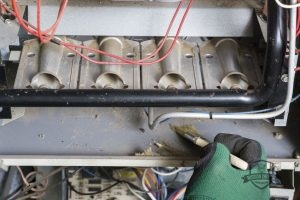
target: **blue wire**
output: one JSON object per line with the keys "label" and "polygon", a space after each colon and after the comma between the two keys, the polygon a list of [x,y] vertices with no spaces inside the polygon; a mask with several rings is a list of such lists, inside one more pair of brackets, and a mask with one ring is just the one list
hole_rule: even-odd
{"label": "blue wire", "polygon": [[168,193],[167,186],[165,183],[166,182],[163,182],[164,194],[164,199],[167,200]]}
{"label": "blue wire", "polygon": [[292,101],[293,102],[297,101],[300,97],[300,94],[299,94],[293,98]]}
{"label": "blue wire", "polygon": [[88,169],[84,167],[83,166],[82,170],[91,175],[95,178],[107,180],[112,180],[110,178],[106,177],[101,177],[101,175],[96,175],[96,174],[92,172]]}
{"label": "blue wire", "polygon": [[275,108],[268,108],[266,109],[259,110],[249,111],[243,112],[239,112],[237,113],[244,114],[250,114],[261,113],[275,110]]}
{"label": "blue wire", "polygon": [[86,168],[82,168],[83,172],[84,171],[90,175],[94,177],[95,177],[102,178],[98,176],[97,175],[90,171]]}
{"label": "blue wire", "polygon": [[163,178],[159,175],[157,175],[158,179],[159,180],[161,184],[161,188],[165,189],[164,190],[164,200],[167,200],[167,195],[168,193],[166,184]]}

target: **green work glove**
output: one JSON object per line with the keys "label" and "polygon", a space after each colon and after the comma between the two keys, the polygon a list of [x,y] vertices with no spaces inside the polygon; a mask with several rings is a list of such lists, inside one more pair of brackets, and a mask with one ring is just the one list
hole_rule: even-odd
{"label": "green work glove", "polygon": [[[187,200],[270,200],[269,179],[269,175],[267,169],[266,155],[262,146],[256,141],[241,137],[242,136],[227,134],[220,134],[215,137],[215,142],[210,144],[204,148],[201,156],[201,160],[197,163],[194,169],[194,172],[188,184],[184,199]],[[230,162],[230,153],[235,155],[249,163],[249,170],[241,170],[233,167]]]}

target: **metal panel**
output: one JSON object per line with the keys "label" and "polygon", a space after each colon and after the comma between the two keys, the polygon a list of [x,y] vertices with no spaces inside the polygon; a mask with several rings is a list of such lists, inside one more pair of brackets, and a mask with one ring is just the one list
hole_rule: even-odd
{"label": "metal panel", "polygon": [[[197,127],[201,134],[210,141],[213,141],[213,137],[218,133],[223,132],[242,135],[250,138],[257,139],[265,146],[269,157],[278,158],[287,158],[291,157],[294,149],[284,136],[287,133],[285,129],[273,127],[272,124],[259,120],[189,120],[170,120],[161,124],[158,129],[152,131],[148,129],[146,114],[142,108],[44,108],[27,108],[25,116],[0,128],[0,155],[52,155],[61,156],[65,155],[72,156],[131,156],[144,151],[150,148],[154,155],[171,156],[186,156],[193,157],[199,155],[199,148],[195,147],[172,132],[169,127],[170,123],[176,125],[191,124]],[[164,144],[172,149],[171,152],[164,152],[154,144],[159,143]],[[158,114],[174,111],[174,109],[160,108]],[[276,139],[272,133],[277,133],[282,134],[283,139]],[[289,131],[297,134],[297,129]],[[184,111],[178,108],[177,111]]]}
{"label": "metal panel", "polygon": [[[62,21],[57,31],[57,35],[87,35],[116,36],[163,36],[176,9],[177,3],[137,2],[112,2],[107,0],[97,1],[91,1],[71,0]],[[247,37],[253,35],[253,19],[254,14],[253,9],[249,5],[251,1],[224,1],[210,0],[200,1],[196,0],[191,10],[181,33],[184,36],[199,36],[222,37]],[[42,28],[50,27],[56,19],[58,7],[57,1],[52,0],[44,3],[43,10]],[[33,2],[28,9],[28,17],[31,24],[36,24],[36,6]],[[174,36],[175,34],[185,7],[180,12],[179,16],[170,35]]]}
{"label": "metal panel", "polygon": [[4,23],[1,19],[0,21],[0,49],[3,48],[4,48],[11,44],[16,42],[18,40],[18,36],[19,26],[13,21],[7,21],[7,23]]}

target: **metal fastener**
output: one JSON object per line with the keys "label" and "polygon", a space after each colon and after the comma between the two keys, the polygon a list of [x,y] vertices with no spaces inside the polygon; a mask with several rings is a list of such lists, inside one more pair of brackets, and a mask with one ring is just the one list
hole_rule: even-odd
{"label": "metal fastener", "polygon": [[275,139],[280,140],[284,137],[283,136],[282,133],[278,132],[274,132],[273,135]]}
{"label": "metal fastener", "polygon": [[282,82],[283,82],[287,83],[289,79],[288,74],[283,74],[281,77]]}
{"label": "metal fastener", "polygon": [[293,157],[296,159],[300,159],[300,152],[297,150],[295,150],[293,154]]}

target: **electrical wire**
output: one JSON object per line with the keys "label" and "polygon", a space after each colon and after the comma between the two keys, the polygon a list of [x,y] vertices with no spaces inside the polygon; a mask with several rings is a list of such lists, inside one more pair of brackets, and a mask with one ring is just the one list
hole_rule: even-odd
{"label": "electrical wire", "polygon": [[[122,57],[111,54],[108,53],[97,49],[90,48],[85,46],[69,44],[69,43],[63,45],[67,45],[76,48],[84,49],[98,53],[106,55],[119,60],[123,61],[127,63],[134,64],[140,64],[137,62],[142,62],[147,60],[157,55],[162,48],[166,41],[169,36],[169,34],[178,15],[181,8],[185,1],[186,0],[181,0],[177,7],[177,8],[172,18],[165,35],[160,45],[156,50],[146,57],[141,60],[137,61],[134,61],[126,59]],[[93,60],[90,62],[94,62],[94,60],[90,59],[87,57],[89,60]],[[184,21],[185,20],[183,16],[182,21]],[[180,30],[176,32],[178,33],[179,32],[180,34]],[[175,40],[174,45],[175,47],[175,44],[176,40]],[[179,29],[181,29],[180,26]],[[175,37],[176,38],[179,36]],[[171,47],[172,49],[172,44]]]}
{"label": "electrical wire", "polygon": [[278,5],[283,8],[290,9],[296,8],[300,7],[300,3],[294,4],[285,4],[283,3],[279,0],[275,0]]}
{"label": "electrical wire", "polygon": [[[163,190],[159,191],[157,191],[156,194],[156,196],[157,200],[163,200]],[[159,189],[161,185],[161,181],[159,180],[157,176],[156,175],[157,183],[157,188],[156,189],[158,190]]]}
{"label": "electrical wire", "polygon": [[[35,187],[34,187],[29,190],[33,191],[33,192],[30,197],[32,199],[39,199],[44,196],[45,196],[46,192],[48,188],[48,178],[44,180],[40,183],[40,184]],[[25,178],[28,180],[32,177],[33,178],[37,178],[38,176],[43,177],[45,177],[45,174],[42,172],[38,171],[34,171],[27,174]]]}
{"label": "electrical wire", "polygon": [[147,200],[144,198],[140,195],[134,190],[131,188],[129,184],[126,184],[131,193],[135,195],[138,199],[143,200]]}
{"label": "electrical wire", "polygon": [[3,196],[3,200],[11,200],[12,199],[20,193],[23,187],[23,184],[22,184],[16,188],[12,193],[4,197]]}
{"label": "electrical wire", "polygon": [[[37,37],[43,42],[48,42],[43,39],[44,38],[39,38],[38,31],[36,27],[21,17],[20,11],[18,7],[17,6],[15,11],[14,11],[9,8],[2,0],[0,0],[0,4],[2,9],[5,10],[6,13],[9,13],[18,19],[19,24],[26,30],[31,34]],[[48,41],[49,40],[50,40],[55,36],[55,32],[62,18],[62,17],[67,5],[67,1],[65,0],[63,1],[62,2],[59,11],[58,17],[56,22],[54,23],[52,27],[43,32],[44,31],[39,31],[43,33],[43,37],[49,37]]]}
{"label": "electrical wire", "polygon": [[89,193],[86,193],[76,190],[68,180],[67,183],[71,190],[77,194],[84,196],[94,195],[102,193],[109,190],[117,185],[121,183],[122,182],[116,182],[113,184],[103,189],[101,189],[97,191]]}
{"label": "electrical wire", "polygon": [[293,102],[297,101],[300,97],[300,94],[299,94],[293,98],[292,101]]}
{"label": "electrical wire", "polygon": [[184,184],[184,185],[180,187],[180,188],[176,190],[169,196],[168,200],[178,200],[182,198],[186,190],[187,186],[187,184]]}
{"label": "electrical wire", "polygon": [[[166,40],[169,36],[168,35],[172,27],[173,21],[177,15],[182,2],[179,5],[174,15],[167,32],[163,40],[157,50],[155,51],[145,58],[141,60],[129,60],[119,56],[102,51],[98,49],[95,49],[84,46],[71,44],[70,43],[66,43],[62,41],[57,41],[61,44],[67,48],[80,56],[86,60],[92,63],[96,64],[100,64],[125,65],[131,64],[148,65],[152,65],[160,62],[167,58],[172,52],[174,50],[177,41],[186,19],[191,8],[193,4],[194,0],[190,0],[190,1],[184,14],[181,21],[178,29],[175,36],[170,48],[169,49],[166,53],[165,55],[164,55],[158,59],[153,61],[145,62],[144,61],[149,59],[156,55],[161,49],[164,45]],[[109,62],[97,61],[90,58],[79,51],[75,48],[88,50],[90,51],[108,56],[122,61],[124,62]]]}
{"label": "electrical wire", "polygon": [[141,193],[147,193],[141,189],[141,188],[134,184],[128,181],[124,180],[117,179],[113,177],[111,177],[106,171],[106,176],[107,174],[108,178],[106,178],[99,176],[94,173],[83,167],[82,170],[89,174],[89,175],[93,175],[91,176],[103,179],[110,180],[126,184],[130,185],[131,188],[134,188],[135,191]]}
{"label": "electrical wire", "polygon": [[[31,188],[29,191],[33,192],[29,194],[31,199],[38,199],[42,197],[46,194],[46,192],[48,185],[48,179],[44,179],[44,180],[39,183],[41,184],[35,185],[37,186]],[[44,177],[46,176],[41,172],[37,171],[30,172],[25,177],[24,174],[22,170],[18,165],[17,168],[21,176],[22,180],[25,185],[25,189],[31,185],[30,181],[29,180],[37,177],[37,175],[41,175],[39,176]],[[22,196],[21,200],[23,198]]]}
{"label": "electrical wire", "polygon": [[145,183],[146,177],[146,175],[148,171],[148,169],[145,169],[142,177],[142,184],[143,188],[147,193],[147,194],[150,198],[152,200],[156,200],[156,199],[151,192],[150,192]]}
{"label": "electrical wire", "polygon": [[[149,190],[148,192],[146,191],[137,191],[135,192],[142,193],[147,193],[151,192],[152,193],[164,190],[167,190],[168,187],[175,182],[178,176],[178,174],[176,174],[176,176],[172,179],[173,180],[164,186],[166,187],[162,186],[156,190]],[[139,173],[139,170],[135,169],[132,170],[136,173],[136,174],[141,180],[142,183],[142,178]]]}
{"label": "electrical wire", "polygon": [[48,29],[46,31],[42,31],[40,28],[41,18],[41,0],[37,0],[37,24],[38,28],[36,28],[30,24],[25,20],[22,18],[21,14],[17,0],[11,0],[11,2],[14,12],[14,14],[21,26],[28,32],[33,35],[38,37],[42,43],[46,43],[50,41],[55,35],[55,33],[61,21],[68,3],[68,0],[63,0],[60,7],[56,22]]}
{"label": "electrical wire", "polygon": [[[29,199],[32,195],[32,193],[25,195],[27,194],[22,191],[19,191],[23,189],[23,185],[20,186],[20,187],[3,199],[4,200],[12,200]],[[70,176],[74,176],[77,173],[83,168],[81,167],[72,173],[68,176],[64,177],[62,180],[55,184],[54,184],[47,188],[47,192],[48,192],[52,189],[53,189],[67,180]],[[64,168],[64,166],[53,171],[46,176],[49,178],[54,175],[58,172],[61,172]],[[35,178],[33,177],[32,177],[27,180],[30,182]],[[40,182],[36,182],[37,185]],[[42,181],[44,180],[39,180]],[[58,171],[59,170],[61,171]]]}
{"label": "electrical wire", "polygon": [[[159,196],[162,191],[163,190],[158,190],[159,188],[159,182],[156,175],[150,170],[148,170],[146,176],[146,182],[148,182],[149,183],[148,188],[149,188],[151,192],[152,191],[156,190],[156,192],[152,192],[155,196],[157,200],[160,200]],[[148,178],[149,176],[149,180]]]}
{"label": "electrical wire", "polygon": [[[50,37],[49,35],[47,39],[41,39],[42,44],[43,43],[47,43],[52,40],[55,35],[56,31],[57,30],[59,25],[62,20],[63,15],[67,7],[68,1],[69,0],[63,0],[61,3],[59,10],[59,13],[56,21],[52,26],[52,27],[44,32],[41,33],[43,34],[48,34],[50,31]],[[40,19],[39,21],[41,21],[41,15],[40,17],[39,15],[38,19]],[[37,30],[39,31],[41,32],[41,30]],[[38,0],[40,1],[42,0]],[[40,7],[41,9],[41,6]]]}
{"label": "electrical wire", "polygon": [[169,172],[163,172],[159,171],[154,168],[151,168],[152,171],[158,175],[163,176],[170,176],[174,175],[178,173],[183,169],[181,168],[179,168],[173,171]]}
{"label": "electrical wire", "polygon": [[[297,19],[296,34],[298,37],[300,34],[300,7],[298,7],[297,10],[297,14],[298,18]],[[300,1],[300,0],[298,0],[298,4]]]}
{"label": "electrical wire", "polygon": [[[32,195],[36,195],[38,193],[31,193],[27,195],[27,192],[35,190],[32,188],[37,188],[39,186],[44,182],[50,177],[55,175],[56,174],[60,172],[67,167],[59,167],[48,174],[42,177],[38,181],[31,183],[28,182],[28,180],[24,181],[26,187],[23,187],[23,191],[18,194],[14,199],[22,200],[23,199],[27,199],[32,197]],[[25,180],[26,178],[21,169],[21,171],[23,175],[22,180],[24,176]],[[28,184],[27,186],[25,182],[29,183],[29,186]]]}
{"label": "electrical wire", "polygon": [[184,187],[179,190],[174,196],[172,199],[174,200],[178,200],[183,199],[185,193],[187,188],[185,185]]}
{"label": "electrical wire", "polygon": [[163,196],[162,197],[163,200],[166,199],[167,199],[168,192],[166,183],[165,182],[163,178],[159,175],[157,175],[158,179],[160,182],[161,183],[160,188],[161,188],[165,189],[161,192]]}
{"label": "electrical wire", "polygon": [[22,170],[19,166],[16,166],[17,170],[18,170],[22,180],[25,185],[28,186],[30,185],[26,178],[25,177],[25,176]]}
{"label": "electrical wire", "polygon": [[[279,109],[274,109],[276,110],[268,113],[264,113],[266,112],[262,110],[261,111],[257,111],[257,113],[247,113],[249,114],[243,113],[197,113],[199,114],[197,118],[208,118],[212,117],[215,119],[258,119],[269,118],[282,114],[286,109],[291,101],[291,97],[292,93],[289,89],[288,92],[289,92],[287,96],[286,103]],[[29,33],[33,33],[35,36],[38,32],[34,27],[24,20],[22,18],[19,11],[18,6],[15,0],[12,0],[12,4],[15,11],[15,15],[17,18],[19,22]],[[296,32],[298,25],[294,28],[294,23],[293,25],[292,21],[294,21],[293,17],[291,16],[292,20],[291,21],[291,41],[293,42],[294,38],[296,37],[292,36],[293,29],[295,29],[295,33]],[[76,51],[76,53],[80,53],[80,52],[73,48],[76,48],[75,47],[65,43],[62,43],[66,46]],[[294,80],[293,79],[293,73],[288,73],[290,74],[289,79],[290,86]],[[184,115],[180,115],[184,118],[193,118],[197,115]],[[169,116],[171,116],[171,118],[176,118],[181,113],[176,113],[176,115],[169,113]],[[186,16],[194,0],[190,0],[189,6],[186,11]],[[292,6],[289,8],[294,8],[298,7],[297,4],[293,4],[295,5],[284,5],[287,6]],[[127,64],[131,62],[139,62],[137,61],[131,61],[127,63],[128,59],[125,63],[116,63],[119,64]],[[150,63],[138,63],[141,64],[153,64],[153,62],[148,62]],[[166,116],[159,116],[156,120],[161,119],[159,118],[163,118]],[[59,12],[58,16],[62,16],[63,12]],[[281,6],[279,0],[275,0]],[[182,24],[183,26],[184,20],[185,18],[183,17]],[[180,29],[178,29],[177,33],[180,33]],[[113,56],[110,54],[105,54],[108,56]],[[291,59],[292,59],[290,55],[290,63],[292,62]],[[172,52],[172,50],[170,47],[170,52]],[[156,61],[160,63],[161,60]],[[104,63],[107,64],[113,64],[111,63]],[[165,56],[168,57],[167,53]],[[3,8],[3,4],[1,4],[2,6]],[[176,40],[174,40],[175,44]],[[291,44],[292,48],[294,48]],[[59,9],[62,10],[64,9]],[[58,19],[57,22],[59,21]],[[291,50],[293,53],[292,49]],[[191,114],[193,113],[188,113]]]}
{"label": "electrical wire", "polygon": [[[22,180],[24,184],[23,189],[23,191],[15,197],[12,198],[15,199],[19,200],[28,199],[39,199],[43,197],[46,193],[48,188],[48,178],[54,175],[59,172],[64,168],[62,167],[57,169],[53,171],[47,175],[39,171],[33,171],[29,173],[25,176],[21,168],[22,167],[17,166],[17,168],[20,174]],[[33,182],[30,181],[35,180],[37,176],[41,176],[41,179],[37,181]]]}
{"label": "electrical wire", "polygon": [[[161,199],[162,199],[166,200],[168,195],[167,189],[170,185],[174,183],[178,176],[178,173],[172,180],[172,181],[167,184],[165,183],[163,178],[159,176],[157,176],[157,182],[161,184],[157,185],[160,187],[156,190],[149,190],[149,189],[145,184],[147,177],[147,175],[150,175],[151,173],[150,169],[146,169],[141,173],[143,173],[143,177],[141,181],[143,186],[145,189],[142,191],[135,188],[139,188],[139,187],[129,182],[123,181],[117,182],[119,183],[125,183],[128,188],[132,193],[134,195],[141,200],[147,199],[143,197],[142,194],[148,195],[151,199],[155,199],[156,200],[160,198],[156,198],[153,194],[157,193],[157,194],[161,195]],[[77,190],[73,185],[73,188],[71,186],[70,189],[75,192],[73,189],[74,189],[75,189],[77,193],[77,194],[82,195],[95,195],[91,193],[85,193]],[[82,167],[81,169],[91,175],[95,177],[102,178],[87,169]],[[131,169],[136,173],[138,169]],[[70,186],[71,182],[66,183]],[[97,193],[101,193],[101,191],[97,191]],[[111,187],[115,187],[112,184]],[[114,179],[108,179],[111,180],[116,180]],[[103,189],[106,191],[107,188]]]}
{"label": "electrical wire", "polygon": [[[93,195],[101,193],[106,191],[111,188],[115,186],[115,184],[125,183],[128,188],[133,194],[139,198],[139,199],[144,200],[144,199],[139,193],[149,194],[150,193],[159,193],[163,190],[161,189],[160,189],[149,191],[151,190],[146,191],[136,190],[136,188],[138,188],[139,187],[129,182],[122,180],[118,180],[114,178],[109,179],[112,180],[116,181],[116,183],[107,188],[106,188],[102,190],[97,191],[93,193],[87,193],[81,192],[75,189],[74,186],[72,186],[70,182],[67,183],[71,190],[80,195]],[[91,172],[85,168],[82,168],[83,170],[84,171],[91,175],[95,177],[102,178],[92,172]],[[144,182],[146,182],[147,178],[145,175],[145,177]],[[147,175],[149,175],[152,173],[148,173],[149,172],[148,170],[146,176]],[[152,181],[157,183],[157,180],[154,180]],[[155,175],[154,177],[151,178],[155,178]],[[151,185],[150,183],[147,184]],[[148,188],[147,185],[146,188]],[[133,189],[134,187],[135,189]],[[154,198],[154,195],[153,196]]]}
{"label": "electrical wire", "polygon": [[[145,192],[153,193],[151,194],[154,196],[156,196],[158,191],[156,188],[157,188],[153,180],[150,180],[148,179],[149,173],[149,172],[148,170],[145,176],[145,180],[144,180],[146,187],[150,190]],[[151,178],[153,179],[153,177]],[[142,173],[143,175],[143,172]]]}
{"label": "electrical wire", "polygon": [[[190,1],[181,21],[172,44],[170,48],[165,55],[157,60],[149,62],[143,62],[149,59],[158,54],[168,37],[175,20],[185,0],[181,0],[171,21],[165,36],[160,45],[155,51],[145,58],[141,60],[130,60],[97,49],[93,49],[88,47],[79,45],[75,45],[62,41],[58,38],[54,36],[55,31],[61,19],[65,9],[68,0],[66,0],[61,8],[56,22],[53,27],[51,35],[47,35],[48,32],[43,32],[48,38],[47,42],[54,39],[56,43],[60,44],[82,57],[90,62],[97,64],[111,64],[126,65],[131,64],[150,65],[155,64],[160,62],[169,56],[175,47],[177,40],[179,37],[180,33],[185,21],[194,1],[195,0],[190,0]],[[21,17],[20,12],[16,0],[12,0],[13,8],[15,12],[10,12],[15,15],[19,22],[21,26],[22,26],[30,33],[35,36],[39,37],[42,42],[45,42],[41,36],[41,31],[32,25]],[[76,49],[84,49],[112,57],[119,60],[124,62],[103,62],[94,60],[83,54]],[[38,21],[40,18],[40,11],[38,8],[38,16],[39,14]],[[40,5],[37,6],[40,8]],[[39,26],[40,21],[38,23]]]}
{"label": "electrical wire", "polygon": [[[273,108],[269,108],[260,110],[252,111],[241,112],[239,113],[248,114],[253,114],[263,112],[267,112],[275,110],[280,108],[282,105],[278,105],[280,106],[277,106]],[[300,94],[299,94],[293,98],[291,102],[292,103],[293,103],[299,99],[300,98]]]}
{"label": "electrical wire", "polygon": [[[163,46],[166,40],[180,9],[185,0],[182,0],[177,8],[175,13],[172,19],[168,29],[165,37],[162,42],[160,47],[154,52],[150,55],[143,59],[139,61],[134,61],[125,59],[121,57],[102,51],[95,49],[94,49],[79,45],[75,45],[61,41],[59,38],[56,38],[56,42],[59,41],[59,43],[91,62],[98,64],[115,64],[126,65],[130,63],[131,64],[140,64],[139,62],[146,60],[152,57],[158,53]],[[102,62],[95,61],[84,55],[75,48],[85,49],[89,49],[91,51],[97,52],[117,59],[125,61],[124,63]],[[16,16],[21,26],[23,26],[27,31],[33,35],[38,36],[38,34],[39,30],[35,30],[37,29],[31,24],[25,20],[22,20],[21,15],[20,17],[20,12],[15,1],[16,0],[12,0],[13,7],[15,11],[16,12],[11,12],[12,14]],[[171,46],[169,51],[160,59],[146,64],[154,64],[160,62],[168,56],[173,50],[176,44],[176,39],[178,38],[186,17],[187,17],[188,12],[192,5],[193,1],[194,0],[191,0],[186,13],[185,13],[180,25],[179,30],[178,30],[173,43]],[[61,19],[63,11],[62,13],[61,9],[62,10],[64,11],[67,1],[60,10],[59,16],[57,22],[55,23],[55,27],[57,27],[58,23]],[[48,40],[54,39],[53,38],[53,34],[51,34]],[[7,8],[6,6],[6,10],[11,11]],[[43,38],[40,38],[41,41],[43,41]],[[42,33],[45,34],[45,32]]]}
{"label": "electrical wire", "polygon": [[[284,105],[278,105],[278,106],[271,108],[262,109],[258,110],[246,111],[242,112],[238,112],[238,113],[243,114],[253,114],[267,112],[273,111],[281,108]],[[293,103],[297,101],[300,97],[300,94],[298,94],[298,95],[294,97],[291,101],[291,103]],[[161,124],[171,119],[172,118],[167,118],[162,120],[158,123]],[[194,170],[192,169],[188,171]]]}

